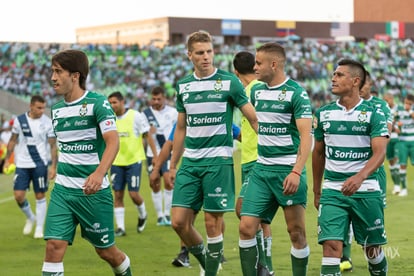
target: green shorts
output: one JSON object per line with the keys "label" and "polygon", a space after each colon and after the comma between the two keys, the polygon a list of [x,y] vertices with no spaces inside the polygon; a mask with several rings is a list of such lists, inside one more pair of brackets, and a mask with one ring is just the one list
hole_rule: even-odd
{"label": "green shorts", "polygon": [[68,241],[69,245],[73,244],[77,225],[80,224],[82,237],[90,242],[95,248],[108,248],[115,244],[114,237],[114,226],[113,199],[111,190],[109,187],[100,191],[93,195],[84,195],[82,189],[75,189],[67,188],[61,185],[56,184],[51,193],[45,225],[45,233],[44,237],[46,240],[50,239],[63,240]]}
{"label": "green shorts", "polygon": [[408,160],[410,157],[411,165],[414,165],[414,141],[399,141],[397,145],[398,149],[398,155],[399,163],[402,165],[406,165],[408,164]]}
{"label": "green shorts", "polygon": [[387,143],[386,154],[386,159],[388,160],[392,160],[396,158],[398,158],[398,147],[399,139],[397,138],[391,138],[388,144]]}
{"label": "green shorts", "polygon": [[233,165],[196,166],[182,165],[177,172],[174,186],[172,206],[188,208],[198,211],[202,208],[207,212],[227,212],[234,211],[235,205],[235,189],[234,170]]}
{"label": "green shorts", "polygon": [[253,162],[246,163],[241,165],[241,176],[242,184],[238,198],[243,198],[247,187],[248,181],[248,177],[253,168],[256,163],[256,161],[251,161]]}
{"label": "green shorts", "polygon": [[307,198],[307,194],[306,173],[304,170],[301,176],[298,191],[292,195],[283,195],[283,182],[287,175],[291,173],[291,167],[272,171],[270,170],[264,170],[256,165],[249,176],[247,188],[243,200],[241,211],[241,216],[251,216],[261,218],[263,223],[271,223],[280,205],[283,209],[283,207],[295,205],[302,205],[306,208]]}
{"label": "green shorts", "polygon": [[386,177],[386,173],[384,165],[383,165],[378,168],[377,177],[381,191],[381,193],[383,201],[383,207],[386,208],[386,200],[387,182]]}
{"label": "green shorts", "polygon": [[318,241],[321,245],[325,240],[335,240],[346,241],[350,222],[352,222],[352,227],[355,239],[359,245],[381,245],[387,243],[386,235],[384,225],[384,213],[382,197],[379,191],[373,192],[364,197],[351,197],[343,195],[340,191],[323,189],[318,214]]}

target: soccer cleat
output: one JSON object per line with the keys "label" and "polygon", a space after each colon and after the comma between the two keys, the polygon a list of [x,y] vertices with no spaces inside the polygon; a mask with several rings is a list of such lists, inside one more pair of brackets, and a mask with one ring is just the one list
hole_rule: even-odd
{"label": "soccer cleat", "polygon": [[30,219],[28,219],[27,218],[26,223],[24,227],[23,232],[24,235],[28,235],[32,232],[35,221]]}
{"label": "soccer cleat", "polygon": [[126,236],[126,234],[125,230],[124,230],[120,228],[118,228],[115,232],[115,236],[117,237]]}
{"label": "soccer cleat", "polygon": [[270,276],[274,275],[274,271],[270,272],[267,267],[262,265],[263,264],[258,263],[257,268],[257,275],[260,276]]}
{"label": "soccer cleat", "polygon": [[42,239],[44,235],[43,234],[43,229],[39,229],[41,230],[36,230],[34,236],[35,239]]}
{"label": "soccer cleat", "polygon": [[171,220],[170,216],[165,216],[164,220],[165,222],[165,224],[163,225],[167,226],[171,226]]}
{"label": "soccer cleat", "polygon": [[341,260],[340,267],[340,271],[343,272],[352,272],[353,268],[352,262],[351,259],[350,259],[346,257],[342,257]]}
{"label": "soccer cleat", "polygon": [[221,257],[220,263],[222,263],[222,264],[227,262],[227,260],[224,256],[223,254]]}
{"label": "soccer cleat", "polygon": [[137,231],[139,233],[143,232],[145,228],[147,219],[147,215],[146,217],[141,219],[142,218],[138,218]]}
{"label": "soccer cleat", "polygon": [[173,265],[177,267],[189,267],[190,265],[189,258],[189,254],[186,248],[182,248],[180,252],[177,256],[172,262]]}
{"label": "soccer cleat", "polygon": [[407,189],[403,189],[399,192],[398,196],[404,197],[408,195],[408,193]]}
{"label": "soccer cleat", "polygon": [[163,217],[159,217],[157,220],[157,226],[165,226],[166,224],[165,218]]}
{"label": "soccer cleat", "polygon": [[394,185],[394,187],[392,193],[394,195],[398,195],[401,191],[400,186],[398,185]]}

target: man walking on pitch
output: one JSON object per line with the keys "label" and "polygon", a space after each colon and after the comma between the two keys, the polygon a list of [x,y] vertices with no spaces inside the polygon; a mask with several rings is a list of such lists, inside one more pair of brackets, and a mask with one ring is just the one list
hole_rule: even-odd
{"label": "man walking on pitch", "polygon": [[[44,114],[46,103],[45,99],[39,95],[35,95],[31,98],[29,111],[15,118],[12,129],[12,134],[7,147],[7,154],[5,159],[4,168],[8,168],[10,156],[14,153],[14,158],[16,166],[16,171],[14,181],[14,196],[20,208],[27,218],[23,231],[23,235],[29,235],[32,231],[34,225],[36,224],[34,238],[43,238],[43,230],[46,214],[47,205],[46,198],[46,193],[48,189],[48,180],[53,179],[56,174],[57,151],[56,140],[53,131],[52,123],[51,119]],[[29,201],[26,198],[26,192],[30,187],[30,182],[32,182],[36,200],[36,216],[32,211]],[[49,152],[50,151],[51,162],[48,174]]]}

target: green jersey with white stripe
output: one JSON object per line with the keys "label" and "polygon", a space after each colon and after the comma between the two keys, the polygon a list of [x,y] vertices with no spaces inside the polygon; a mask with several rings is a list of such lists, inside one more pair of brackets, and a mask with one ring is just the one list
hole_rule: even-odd
{"label": "green jersey with white stripe", "polygon": [[[324,140],[326,158],[323,188],[340,190],[344,181],[359,172],[365,166],[372,154],[371,139],[377,137],[389,137],[386,118],[383,111],[371,103],[362,99],[353,109],[349,110],[339,104],[339,101],[333,102],[318,109],[315,115],[316,121],[316,126],[314,134],[317,141]],[[362,184],[358,191],[361,192],[380,190],[377,178],[377,173],[373,172]]]}
{"label": "green jersey with white stripe", "polygon": [[182,165],[189,164],[199,166],[229,164],[233,164],[233,144],[232,129],[233,111],[234,107],[240,107],[249,102],[245,94],[243,85],[237,77],[232,73],[218,69],[212,75],[201,79],[192,74],[179,80],[176,85],[177,97],[176,105],[178,113],[186,113],[186,135],[184,143],[185,150],[183,154]]}
{"label": "green jersey with white stripe", "polygon": [[259,84],[252,87],[250,96],[251,101],[255,108],[258,119],[258,154],[257,165],[270,170],[276,169],[281,166],[293,166],[296,162],[298,149],[300,142],[299,133],[296,124],[296,119],[300,119],[305,118],[312,119],[312,110],[310,100],[306,91],[294,80],[287,78],[283,83],[277,86],[270,87],[265,83]]}
{"label": "green jersey with white stripe", "polygon": [[[70,188],[74,188],[81,189],[87,177],[94,172],[99,164],[105,149],[105,143],[102,134],[108,131],[116,130],[115,115],[108,101],[104,96],[94,92],[86,91],[82,97],[74,102],[68,103],[64,101],[60,101],[53,106],[51,111],[54,130],[57,140],[59,152],[56,181],[54,183]],[[106,176],[102,184],[102,188],[109,187],[109,182]]]}
{"label": "green jersey with white stripe", "polygon": [[400,110],[398,110],[396,116],[395,120],[397,121],[397,125],[399,126],[400,130],[399,136],[399,140],[402,141],[414,142],[414,120],[412,117],[413,110],[408,111],[404,109]]}

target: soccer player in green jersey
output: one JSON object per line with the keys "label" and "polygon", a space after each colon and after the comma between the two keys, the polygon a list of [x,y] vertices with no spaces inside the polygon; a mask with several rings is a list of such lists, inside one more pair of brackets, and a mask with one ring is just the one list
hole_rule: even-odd
{"label": "soccer player in green jersey", "polygon": [[[247,119],[242,115],[241,124],[241,173],[242,187],[236,202],[236,213],[239,218],[244,195],[247,187],[249,173],[255,165],[257,158],[257,134],[251,127]],[[256,78],[254,69],[255,61],[255,55],[247,51],[241,51],[236,54],[233,60],[234,71],[236,75],[244,85],[246,91],[246,95],[250,97],[251,88],[256,84],[260,83]],[[259,260],[258,275],[272,275],[273,271],[271,256],[272,240],[270,223],[261,223],[261,227],[256,234],[256,237],[258,246]]]}
{"label": "soccer player in green jersey", "polygon": [[[387,125],[390,133],[391,134],[393,127],[393,118],[391,110],[386,101],[375,96],[371,93],[373,85],[373,81],[369,72],[366,70],[365,82],[360,91],[360,97],[365,100],[371,103],[384,112],[385,117],[387,121]],[[340,265],[341,271],[352,271],[353,267],[351,259],[351,246],[353,237],[352,226],[350,224],[350,229],[348,237],[344,242],[343,254]],[[386,174],[385,170],[384,165],[381,165],[378,170],[378,178],[382,193],[384,201],[384,208],[386,205]]]}
{"label": "soccer player in green jersey", "polygon": [[[239,108],[249,121],[253,128],[257,130],[257,118],[253,107],[245,94],[243,85],[234,74],[217,68],[213,65],[214,53],[213,42],[210,34],[204,31],[198,31],[189,35],[187,43],[187,54],[194,66],[194,72],[180,79],[176,84],[177,98],[176,106],[178,112],[178,116],[174,138],[172,158],[170,164],[170,172],[174,186],[172,209],[172,225],[174,229],[187,246],[190,253],[195,256],[207,276],[216,275],[218,270],[223,250],[223,244],[222,225],[224,212],[234,211],[235,197],[235,185],[234,180],[232,124],[234,107]],[[195,213],[203,207],[208,246],[204,247],[203,238],[193,225]],[[180,168],[176,173],[176,169],[181,153],[183,153]]]}
{"label": "soccer player in green jersey", "polygon": [[63,100],[55,104],[52,108],[52,121],[59,148],[57,174],[54,187],[51,194],[46,221],[44,237],[46,241],[46,251],[42,269],[42,276],[60,275],[64,274],[63,258],[68,246],[72,244],[76,233],[76,227],[80,224],[82,237],[93,245],[98,255],[112,267],[114,275],[131,275],[130,261],[127,255],[116,247],[114,237],[114,221],[113,198],[107,173],[117,154],[119,147],[119,138],[115,122],[116,118],[110,104],[105,96],[86,90],[86,81],[89,71],[88,57],[83,51],[69,49],[56,53],[52,58],[52,71],[51,80],[57,95],[63,96]]}
{"label": "soccer player in green jersey", "polygon": [[407,94],[404,99],[403,110],[398,111],[396,117],[398,128],[399,137],[398,150],[398,157],[400,165],[400,179],[401,189],[398,195],[403,197],[408,195],[407,180],[407,169],[408,159],[410,159],[412,165],[414,165],[414,94]]}
{"label": "soccer player in green jersey", "polygon": [[332,78],[332,93],[339,97],[337,101],[328,104],[318,109],[315,114],[314,128],[315,142],[312,158],[313,178],[314,206],[318,209],[318,242],[323,246],[323,255],[320,276],[340,275],[340,261],[342,256],[343,246],[351,222],[356,242],[363,247],[368,263],[368,268],[370,275],[387,275],[387,261],[381,246],[387,243],[384,224],[384,208],[382,191],[378,178],[378,168],[383,164],[389,136],[389,132],[386,119],[382,109],[360,98],[360,90],[365,82],[365,69],[361,63],[350,59],[342,59],[338,63]]}
{"label": "soccer player in green jersey", "polygon": [[312,110],[310,100],[306,91],[298,83],[287,76],[285,72],[286,54],[284,48],[276,43],[266,43],[256,48],[256,56],[254,69],[258,80],[263,82],[252,87],[250,97],[252,103],[255,107],[259,123],[258,134],[258,158],[248,177],[248,182],[241,209],[239,248],[242,270],[244,276],[252,276],[257,274],[257,262],[258,254],[256,234],[261,222],[271,223],[280,206],[283,210],[291,243],[290,257],[293,276],[306,275],[310,250],[306,240],[305,221],[305,208],[307,200],[307,190],[305,164],[311,151],[312,139],[311,133],[312,125]]}
{"label": "soccer player in green jersey", "polygon": [[398,126],[396,122],[396,117],[398,113],[403,110],[402,105],[396,103],[394,99],[396,97],[391,93],[385,93],[383,98],[388,104],[390,108],[393,120],[392,130],[390,136],[390,140],[387,146],[386,158],[389,163],[389,168],[392,180],[394,184],[392,194],[397,195],[400,193],[400,176],[399,172],[400,168],[398,157],[398,147],[399,139],[398,134],[399,130]]}

